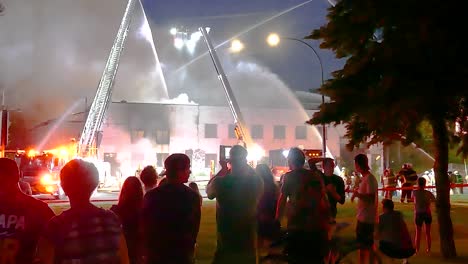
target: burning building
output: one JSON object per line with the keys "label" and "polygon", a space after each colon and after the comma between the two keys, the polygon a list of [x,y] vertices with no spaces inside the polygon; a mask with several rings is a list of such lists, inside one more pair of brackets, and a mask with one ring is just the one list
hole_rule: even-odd
{"label": "burning building", "polygon": [[[233,145],[238,143],[234,130],[235,126],[228,106],[210,106],[194,104],[144,103],[113,102],[109,108],[108,117],[104,125],[99,152],[99,156],[115,166],[120,166],[122,174],[133,174],[138,167],[153,165],[161,168],[166,157],[171,153],[187,153],[192,159],[192,169],[195,174],[206,175],[212,162],[218,163],[220,145]],[[279,108],[251,107],[242,109],[250,133],[258,148],[250,149],[251,154],[257,159],[263,156],[269,156],[270,151],[286,149],[294,146],[298,146],[308,149],[321,149],[322,140],[319,132],[315,127],[304,124],[307,117],[312,115],[313,111],[306,111],[302,114],[298,114],[298,110],[290,108]],[[330,127],[327,134],[328,150],[331,155],[340,156],[340,137],[337,128]]]}

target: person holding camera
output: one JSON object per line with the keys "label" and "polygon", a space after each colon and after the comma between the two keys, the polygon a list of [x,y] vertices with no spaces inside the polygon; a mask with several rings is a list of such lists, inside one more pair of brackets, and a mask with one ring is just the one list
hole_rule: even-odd
{"label": "person holding camera", "polygon": [[207,186],[207,195],[209,199],[217,199],[216,219],[217,223],[217,247],[213,263],[223,263],[221,264],[240,263],[253,264],[257,262],[257,207],[260,196],[263,192],[263,181],[247,163],[247,150],[238,144],[231,148],[229,160],[230,170],[225,167],[223,173],[219,173],[211,180]]}

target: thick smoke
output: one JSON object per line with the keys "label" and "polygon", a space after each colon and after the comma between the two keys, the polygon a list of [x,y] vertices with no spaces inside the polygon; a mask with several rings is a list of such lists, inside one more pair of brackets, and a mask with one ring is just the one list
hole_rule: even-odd
{"label": "thick smoke", "polygon": [[[14,108],[20,108],[26,113],[35,113],[32,119],[38,121],[54,117],[58,113],[64,112],[71,103],[86,96],[91,103],[125,7],[125,1],[104,0],[100,1],[83,1],[65,0],[61,1],[47,0],[40,1],[20,0],[5,0],[5,15],[0,18],[0,31],[2,35],[0,47],[0,86],[8,90],[6,97],[9,105]],[[138,33],[138,29],[143,23],[141,10],[137,9],[128,38],[127,45],[122,58],[115,86],[114,98],[132,101],[143,101],[146,97],[153,101],[157,100],[147,89],[154,89],[159,77],[154,74],[154,60],[149,43],[145,42]]]}
{"label": "thick smoke", "polygon": [[[105,0],[96,1],[90,0],[40,0],[3,0],[6,8],[0,20],[0,89],[6,89],[7,107],[21,109],[31,127],[45,120],[56,118],[73,104],[81,100],[87,99],[88,107],[91,103],[121,19],[127,1]],[[171,25],[158,25],[150,22],[156,47],[167,81],[169,97],[188,103],[226,105],[224,92],[218,80],[209,56],[204,57],[181,71],[174,73],[177,68],[193,58],[190,54],[181,53],[174,49],[172,36],[167,32]],[[138,32],[144,21],[142,11],[138,5],[121,59],[119,71],[114,86],[113,101],[144,102],[156,102],[161,101],[162,82],[157,70],[151,46]],[[251,57],[233,56],[222,47],[218,51],[241,107],[297,106],[296,102],[290,103],[291,93],[289,89],[279,77]],[[258,18],[238,20],[228,27],[212,27],[215,43],[217,33],[230,34],[225,31],[238,30]],[[73,136],[78,135],[81,125],[75,122],[73,126],[63,123],[64,130],[69,126],[73,131]],[[196,48],[196,55],[206,51],[206,45],[200,40]]]}

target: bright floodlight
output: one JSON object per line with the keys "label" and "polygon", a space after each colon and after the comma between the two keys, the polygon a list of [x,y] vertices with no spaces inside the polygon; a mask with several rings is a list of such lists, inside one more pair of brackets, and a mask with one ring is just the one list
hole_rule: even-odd
{"label": "bright floodlight", "polygon": [[184,43],[183,39],[176,37],[174,40],[174,47],[179,50],[183,48],[184,47]]}
{"label": "bright floodlight", "polygon": [[177,28],[174,27],[170,29],[170,34],[172,35],[176,35],[177,33]]}
{"label": "bright floodlight", "polygon": [[237,53],[243,50],[244,49],[244,45],[240,40],[236,39],[232,41],[231,44],[230,50],[235,53]]}
{"label": "bright floodlight", "polygon": [[249,161],[253,161],[257,162],[261,160],[265,155],[265,151],[262,147],[257,144],[253,144],[248,150],[248,154],[247,159]]}
{"label": "bright floodlight", "polygon": [[267,42],[270,46],[275,47],[273,46],[278,46],[280,42],[280,38],[278,34],[274,33],[270,34],[267,38]]}

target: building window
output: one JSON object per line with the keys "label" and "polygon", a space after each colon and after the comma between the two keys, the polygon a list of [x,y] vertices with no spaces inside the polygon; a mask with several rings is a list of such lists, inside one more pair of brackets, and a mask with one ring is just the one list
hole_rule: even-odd
{"label": "building window", "polygon": [[286,127],[283,125],[275,125],[274,128],[274,139],[285,139],[286,137]]}
{"label": "building window", "polygon": [[157,129],[155,133],[155,137],[154,138],[156,142],[156,144],[161,145],[169,145],[170,139],[171,141],[171,137],[169,131],[170,130],[164,129]]}
{"label": "building window", "polygon": [[236,136],[235,130],[236,126],[235,124],[230,124],[228,127],[228,135],[229,139],[234,139],[238,138]]}
{"label": "building window", "polygon": [[133,130],[131,133],[131,142],[132,144],[135,143],[144,138],[145,135],[144,130],[136,129],[138,130]]}
{"label": "building window", "polygon": [[305,126],[296,126],[295,131],[295,138],[298,140],[303,140],[307,139],[307,127]]}
{"label": "building window", "polygon": [[205,168],[210,168],[211,166],[211,161],[213,161],[216,165],[217,158],[217,154],[205,154]]}
{"label": "building window", "polygon": [[252,126],[251,135],[253,139],[263,139],[263,126],[261,125],[254,125]]}
{"label": "building window", "polygon": [[164,163],[165,159],[169,156],[169,153],[157,153],[156,157],[157,159],[157,167],[164,167]]}
{"label": "building window", "polygon": [[205,138],[217,138],[217,124],[205,124]]}
{"label": "building window", "polygon": [[166,145],[170,143],[170,135],[169,130],[165,130],[159,129],[155,131],[155,138],[156,144],[162,145]]}

